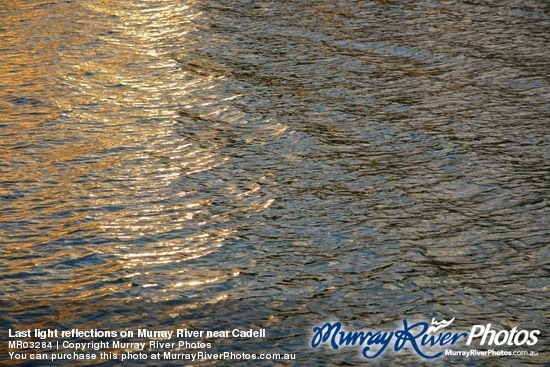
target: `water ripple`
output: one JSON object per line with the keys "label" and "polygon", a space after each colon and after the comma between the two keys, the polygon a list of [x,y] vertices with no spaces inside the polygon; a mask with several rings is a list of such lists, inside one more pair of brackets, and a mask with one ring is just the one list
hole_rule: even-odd
{"label": "water ripple", "polygon": [[[548,188],[548,10],[543,2],[510,0],[497,4],[475,1],[343,1],[337,2],[259,1],[97,1],[47,2],[28,0],[0,4],[0,111],[0,292],[4,317],[1,328],[142,327],[143,320],[166,329],[182,323],[197,328],[246,326],[269,328],[267,346],[238,344],[246,352],[274,346],[297,352],[314,366],[358,364],[356,351],[325,355],[305,347],[311,325],[325,320],[360,321],[360,328],[387,327],[402,318],[456,316],[463,327],[476,323],[547,330]],[[544,365],[542,353],[537,358],[506,360],[502,365]],[[401,355],[387,363],[407,366],[418,362],[413,356]],[[474,365],[467,361],[444,361],[442,365]],[[223,343],[219,347],[234,351],[236,346]]]}

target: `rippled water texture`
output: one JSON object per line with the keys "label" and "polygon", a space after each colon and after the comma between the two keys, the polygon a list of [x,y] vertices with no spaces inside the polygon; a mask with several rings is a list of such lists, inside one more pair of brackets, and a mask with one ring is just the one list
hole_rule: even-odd
{"label": "rippled water texture", "polygon": [[[388,329],[404,318],[456,317],[457,328],[490,322],[497,328],[540,329],[548,337],[548,248],[550,9],[545,0],[461,1],[144,1],[26,1],[4,1],[0,5],[0,328],[181,328],[224,329],[238,326],[268,329],[264,344],[218,342],[220,350],[296,352],[301,366],[365,365],[357,348],[310,350],[311,327],[331,319],[363,329]],[[437,365],[544,365],[549,355],[541,353],[537,358],[442,359]],[[422,363],[411,353],[386,354],[382,362],[401,367]]]}

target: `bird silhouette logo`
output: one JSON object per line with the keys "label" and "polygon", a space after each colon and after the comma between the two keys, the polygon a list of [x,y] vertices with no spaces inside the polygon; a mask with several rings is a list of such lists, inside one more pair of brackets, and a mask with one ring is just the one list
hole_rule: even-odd
{"label": "bird silhouette logo", "polygon": [[432,326],[429,327],[427,331],[427,333],[432,333],[449,326],[455,319],[455,318],[450,319],[452,320],[447,321],[444,319],[440,321],[436,321],[435,317],[434,319],[433,317],[431,323]]}

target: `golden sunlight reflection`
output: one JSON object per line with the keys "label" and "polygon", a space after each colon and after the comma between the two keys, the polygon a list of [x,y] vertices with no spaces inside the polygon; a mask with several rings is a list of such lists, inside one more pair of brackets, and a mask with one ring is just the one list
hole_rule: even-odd
{"label": "golden sunlight reflection", "polygon": [[191,304],[183,305],[174,307],[171,314],[169,315],[172,317],[176,317],[180,316],[183,311],[190,309],[194,309],[199,308],[205,305],[214,304],[227,300],[229,296],[228,294],[221,294],[221,295],[202,301],[198,301]]}
{"label": "golden sunlight reflection", "polygon": [[[125,262],[126,266],[134,267],[143,264],[176,263],[205,256],[215,251],[215,249],[223,246],[224,241],[228,238],[233,231],[223,229],[216,232],[215,236],[206,233],[190,236],[174,242],[159,243],[152,246],[148,245],[146,250],[140,252],[138,246],[131,246],[131,252],[120,255]],[[154,249],[152,252],[151,247]]]}
{"label": "golden sunlight reflection", "polygon": [[[246,218],[269,208],[276,200],[266,196],[263,187],[272,183],[272,173],[262,173],[256,178],[242,180],[233,178],[234,144],[263,144],[271,137],[286,133],[288,126],[273,119],[263,119],[241,108],[242,94],[223,88],[229,75],[223,61],[203,60],[214,64],[206,68],[199,50],[174,45],[198,44],[201,12],[192,4],[121,2],[89,2],[67,5],[87,14],[90,19],[78,18],[63,34],[63,42],[56,40],[56,49],[41,45],[42,56],[23,50],[20,58],[30,67],[17,70],[15,58],[0,65],[0,82],[34,84],[32,93],[45,95],[40,100],[26,99],[7,104],[7,113],[16,120],[29,103],[35,107],[36,119],[22,119],[5,131],[14,135],[20,130],[32,131],[36,141],[45,141],[44,148],[25,157],[25,171],[7,171],[3,179],[21,183],[20,190],[37,185],[42,188],[21,196],[12,206],[22,215],[42,223],[41,235],[27,235],[23,226],[14,234],[0,232],[7,240],[8,252],[29,251],[74,237],[79,245],[67,250],[51,251],[33,263],[25,263],[24,268],[49,278],[54,273],[41,271],[41,262],[61,263],[55,270],[58,282],[46,290],[53,295],[80,289],[93,280],[91,273],[103,281],[104,287],[91,292],[100,295],[105,292],[118,293],[125,297],[156,297],[175,298],[186,290],[223,284],[240,275],[240,271],[230,266],[218,268],[216,259],[231,253],[225,246],[239,227],[234,218]],[[23,160],[21,149],[0,149],[0,156],[8,161]],[[99,242],[93,245],[79,235],[83,232],[98,235]],[[26,237],[25,243],[10,244],[11,238]],[[1,147],[17,147],[18,142],[7,142]],[[168,268],[175,277],[162,277]],[[57,121],[44,131],[44,127],[53,119]],[[260,139],[254,138],[252,132],[261,134]],[[56,93],[54,88],[61,88],[64,93]],[[147,290],[145,296],[135,289]],[[36,203],[41,205],[37,218]],[[234,135],[241,128],[242,136]],[[228,296],[215,298],[216,302]]]}
{"label": "golden sunlight reflection", "polygon": [[200,280],[192,280],[185,282],[179,282],[172,285],[175,288],[186,286],[199,286],[224,280],[225,280],[231,277],[235,277],[239,275],[240,273],[239,271],[235,271],[231,274],[220,276],[213,276],[213,277]]}

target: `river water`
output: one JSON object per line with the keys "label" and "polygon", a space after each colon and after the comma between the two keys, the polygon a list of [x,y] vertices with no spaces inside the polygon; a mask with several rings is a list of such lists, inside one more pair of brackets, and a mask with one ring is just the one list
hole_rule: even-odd
{"label": "river water", "polygon": [[[196,330],[267,329],[264,340],[215,339],[213,350],[297,354],[297,360],[275,365],[346,366],[367,364],[359,348],[310,348],[312,327],[339,320],[350,330],[390,330],[404,320],[455,319],[454,328],[468,330],[473,325],[491,323],[494,329],[539,329],[547,339],[526,350],[539,350],[539,356],[465,358],[445,356],[426,366],[543,365],[548,361],[548,283],[550,78],[550,8],[545,0],[461,1],[374,1],[85,0],[64,1],[26,0],[0,3],[0,292],[3,365],[18,364],[7,357],[6,329],[44,328]],[[425,363],[414,353],[388,351],[378,358],[380,365],[411,366]],[[202,365],[231,365],[227,362],[205,361]]]}

